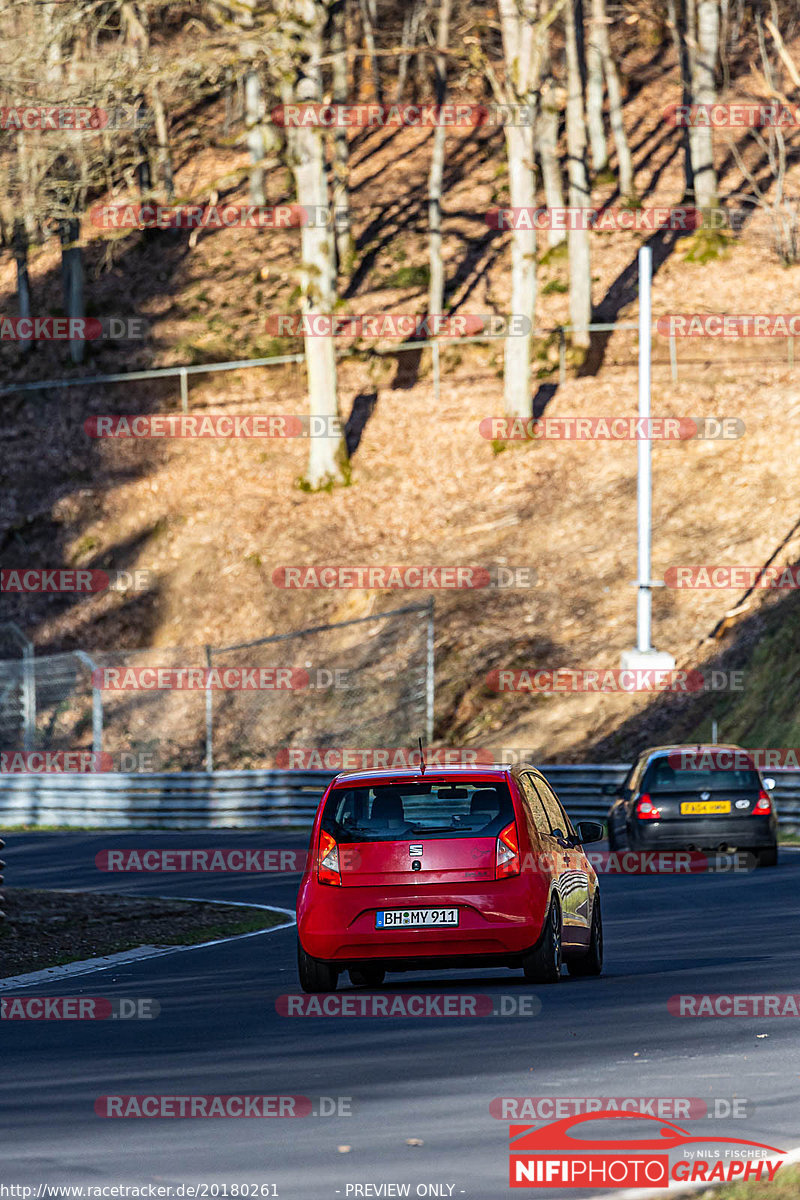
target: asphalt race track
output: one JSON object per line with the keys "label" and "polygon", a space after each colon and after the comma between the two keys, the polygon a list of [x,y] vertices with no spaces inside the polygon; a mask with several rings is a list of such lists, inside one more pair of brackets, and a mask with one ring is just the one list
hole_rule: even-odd
{"label": "asphalt race track", "polygon": [[[297,992],[294,928],[29,988],[38,995],[156,997],[161,1013],[154,1021],[0,1021],[0,1184],[37,1184],[271,1183],[285,1200],[332,1200],[336,1197],[403,1194],[392,1189],[357,1191],[347,1185],[411,1184],[439,1186],[426,1194],[476,1198],[508,1197],[508,1124],[489,1115],[490,1100],[506,1096],[747,1098],[747,1118],[681,1121],[692,1133],[751,1139],[788,1149],[800,1144],[800,1042],[797,1019],[753,1017],[682,1019],[669,1014],[666,1001],[676,993],[800,992],[800,942],[796,935],[800,886],[800,851],[782,850],[778,869],[736,875],[602,877],[607,971],[599,980],[571,980],[535,990],[542,1007],[538,1016],[410,1017],[284,1017],[275,1010],[278,996]],[[301,836],[225,833],[20,834],[6,836],[7,884],[244,901],[293,908],[299,874],[103,874],[95,868],[95,853],[111,847],[302,847]],[[309,1095],[318,1115],[321,1097],[347,1097],[352,1114],[288,1119],[108,1119],[95,1115],[94,1101],[106,1095]],[[497,971],[392,975],[384,992],[476,993],[518,998],[532,994],[519,972]],[[569,1197],[575,1191],[538,1187],[537,1195]]]}

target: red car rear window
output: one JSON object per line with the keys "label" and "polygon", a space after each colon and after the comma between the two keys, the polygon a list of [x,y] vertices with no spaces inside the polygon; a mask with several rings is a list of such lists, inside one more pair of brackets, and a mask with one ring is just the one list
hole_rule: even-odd
{"label": "red car rear window", "polygon": [[337,787],[329,796],[323,813],[322,827],[340,841],[390,841],[411,838],[422,841],[432,838],[494,836],[515,818],[511,799],[506,782],[429,783],[410,781],[401,784],[349,787]]}

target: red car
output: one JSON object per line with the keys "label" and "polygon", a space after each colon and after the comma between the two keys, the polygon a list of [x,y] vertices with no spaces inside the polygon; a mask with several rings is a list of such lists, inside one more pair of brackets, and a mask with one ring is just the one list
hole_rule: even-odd
{"label": "red car", "polygon": [[347,970],[354,986],[380,986],[387,971],[504,966],[523,970],[527,979],[543,984],[559,980],[563,959],[572,975],[599,975],[602,970],[603,940],[598,879],[581,846],[602,838],[601,824],[587,820],[574,827],[547,781],[536,768],[496,766],[342,773],[333,779],[321,801],[314,822],[309,855],[298,898],[298,962],[301,987],[308,992],[334,991],[341,971]]}

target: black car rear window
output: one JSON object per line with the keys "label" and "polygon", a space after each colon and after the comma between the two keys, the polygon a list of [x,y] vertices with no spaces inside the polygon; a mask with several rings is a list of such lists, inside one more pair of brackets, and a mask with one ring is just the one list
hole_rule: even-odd
{"label": "black car rear window", "polygon": [[667,758],[652,761],[646,771],[640,786],[640,792],[653,793],[669,791],[748,791],[760,789],[760,780],[757,772],[746,768],[728,769],[695,769],[674,767]]}
{"label": "black car rear window", "polygon": [[350,787],[336,787],[328,797],[322,817],[322,827],[340,842],[416,840],[459,837],[496,836],[515,816],[507,784],[503,782],[430,783],[410,781],[402,784]]}

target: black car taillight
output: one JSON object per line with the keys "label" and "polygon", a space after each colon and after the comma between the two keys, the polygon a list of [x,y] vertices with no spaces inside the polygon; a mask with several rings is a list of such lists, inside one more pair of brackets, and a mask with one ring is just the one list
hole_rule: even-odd
{"label": "black car taillight", "polygon": [[662,811],[653,805],[649,794],[645,793],[640,796],[637,804],[636,813],[637,817],[644,820],[651,819],[659,819]]}
{"label": "black car taillight", "polygon": [[770,813],[772,809],[771,802],[766,791],[762,789],[760,790],[758,799],[753,811],[757,814],[762,815]]}

